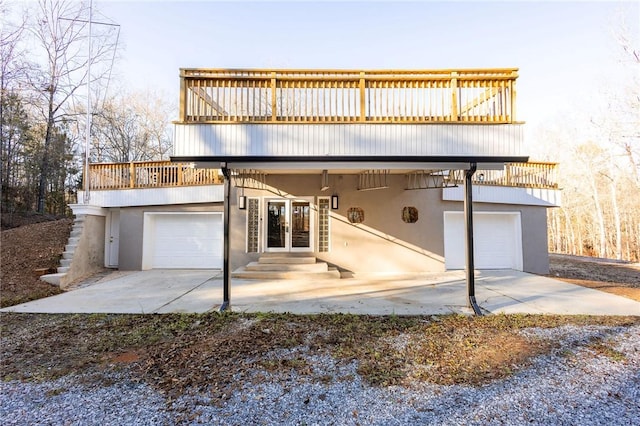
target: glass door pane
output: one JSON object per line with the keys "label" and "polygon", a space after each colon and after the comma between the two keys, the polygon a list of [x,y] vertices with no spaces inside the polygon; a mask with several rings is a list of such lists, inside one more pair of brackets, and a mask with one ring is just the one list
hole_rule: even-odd
{"label": "glass door pane", "polygon": [[291,204],[291,246],[294,248],[310,248],[310,203],[303,201],[293,201]]}
{"label": "glass door pane", "polygon": [[267,248],[287,248],[287,228],[286,201],[269,201],[267,209],[268,214],[267,219]]}

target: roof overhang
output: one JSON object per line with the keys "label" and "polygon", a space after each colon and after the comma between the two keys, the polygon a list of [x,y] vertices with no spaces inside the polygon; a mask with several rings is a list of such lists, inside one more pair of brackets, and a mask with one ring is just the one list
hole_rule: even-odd
{"label": "roof overhang", "polygon": [[388,170],[392,173],[405,173],[411,170],[468,170],[474,162],[479,170],[499,170],[503,168],[505,163],[521,163],[529,161],[527,156],[496,156],[492,157],[482,156],[449,156],[445,157],[425,156],[389,156],[385,157],[377,156],[326,156],[322,157],[308,156],[275,157],[253,156],[201,156],[187,157],[171,157],[171,161],[178,162],[194,162],[198,168],[218,168],[263,170],[273,173],[314,173],[319,170],[330,170],[336,173],[357,173],[362,170]]}

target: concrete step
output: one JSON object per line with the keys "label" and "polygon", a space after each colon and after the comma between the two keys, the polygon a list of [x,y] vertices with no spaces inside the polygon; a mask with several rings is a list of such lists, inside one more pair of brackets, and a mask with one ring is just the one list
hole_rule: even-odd
{"label": "concrete step", "polygon": [[73,258],[74,252],[75,251],[64,251],[62,254],[62,259],[69,259],[69,260]]}
{"label": "concrete step", "polygon": [[244,279],[267,280],[278,280],[282,279],[301,280],[313,280],[336,279],[340,279],[340,272],[334,268],[324,272],[287,271],[249,271],[244,268],[241,268],[231,273],[232,278]]}
{"label": "concrete step", "polygon": [[77,246],[76,244],[69,244],[65,245],[65,252],[74,252]]}
{"label": "concrete step", "polygon": [[70,238],[78,238],[80,237],[82,233],[82,229],[81,228],[79,229],[72,229],[70,233]]}
{"label": "concrete step", "polygon": [[60,286],[60,282],[62,277],[63,277],[67,274],[65,273],[55,273],[53,274],[41,275],[40,280],[56,286]]}
{"label": "concrete step", "polygon": [[61,266],[57,268],[57,272],[60,273],[65,273],[65,274],[69,271],[70,267],[66,266]]}
{"label": "concrete step", "polygon": [[60,266],[63,267],[69,267],[71,265],[72,259],[66,259],[64,258],[60,260]]}
{"label": "concrete step", "polygon": [[282,255],[280,256],[261,256],[258,262],[261,264],[316,264],[316,258],[312,256],[288,256]]}
{"label": "concrete step", "polygon": [[72,244],[77,246],[78,242],[79,244],[80,237],[70,237],[68,240],[68,244]]}
{"label": "concrete step", "polygon": [[270,263],[250,262],[244,269],[248,271],[274,271],[285,272],[289,271],[320,272],[324,272],[328,271],[328,266],[326,262],[310,263]]}

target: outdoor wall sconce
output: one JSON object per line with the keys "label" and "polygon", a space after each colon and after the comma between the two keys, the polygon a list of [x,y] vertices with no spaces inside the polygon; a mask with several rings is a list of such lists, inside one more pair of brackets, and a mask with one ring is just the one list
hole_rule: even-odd
{"label": "outdoor wall sconce", "polygon": [[485,178],[485,177],[484,173],[480,173],[479,175],[478,173],[478,181],[480,182],[484,182]]}
{"label": "outdoor wall sconce", "polygon": [[243,195],[238,197],[238,207],[240,210],[244,210],[246,209],[246,205],[247,197]]}
{"label": "outdoor wall sconce", "polygon": [[331,198],[331,208],[334,210],[338,209],[339,205],[339,200],[338,195],[332,195]]}

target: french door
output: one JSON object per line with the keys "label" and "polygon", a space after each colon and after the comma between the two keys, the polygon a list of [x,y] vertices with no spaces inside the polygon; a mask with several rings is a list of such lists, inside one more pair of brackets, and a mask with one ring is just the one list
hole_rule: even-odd
{"label": "french door", "polygon": [[266,202],[265,245],[265,251],[272,252],[281,252],[312,251],[313,245],[313,236],[312,234],[313,226],[311,202],[306,200],[268,199]]}

